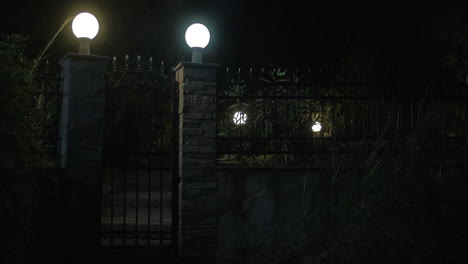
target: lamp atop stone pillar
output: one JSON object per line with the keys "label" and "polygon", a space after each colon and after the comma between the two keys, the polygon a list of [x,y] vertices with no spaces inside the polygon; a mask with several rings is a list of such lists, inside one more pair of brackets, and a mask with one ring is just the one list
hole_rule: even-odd
{"label": "lamp atop stone pillar", "polygon": [[188,27],[185,34],[185,38],[186,42],[191,49],[192,47],[192,58],[191,62],[196,63],[203,63],[202,56],[202,51],[208,44],[210,40],[210,33],[208,29],[205,25],[199,23],[195,23]]}
{"label": "lamp atop stone pillar", "polygon": [[79,54],[84,55],[90,55],[90,42],[97,34],[99,30],[99,25],[98,21],[95,16],[90,13],[84,12],[77,15],[74,19],[72,23],[72,30],[74,34],[80,41],[79,46]]}
{"label": "lamp atop stone pillar", "polygon": [[102,171],[102,147],[104,134],[105,100],[105,75],[109,59],[103,56],[90,55],[89,43],[97,34],[99,30],[99,25],[96,18],[88,13],[81,13],[74,18],[72,26],[73,32],[80,40],[79,54],[73,53],[67,53],[61,61],[62,96],[60,105],[59,124],[59,149],[60,167],[63,172],[63,208],[62,216],[74,229],[64,237],[64,242],[67,246],[64,254],[75,256],[76,263],[80,263],[91,257],[99,246],[100,241],[98,236],[100,225],[99,219],[100,213],[100,179]]}

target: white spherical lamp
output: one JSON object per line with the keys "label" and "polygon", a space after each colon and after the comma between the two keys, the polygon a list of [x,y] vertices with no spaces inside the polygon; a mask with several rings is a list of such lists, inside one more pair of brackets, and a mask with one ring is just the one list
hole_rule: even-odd
{"label": "white spherical lamp", "polygon": [[185,39],[187,44],[192,50],[192,62],[198,63],[202,63],[202,49],[206,47],[210,40],[210,33],[208,29],[205,25],[199,23],[195,23],[188,27],[185,34]]}
{"label": "white spherical lamp", "polygon": [[210,33],[208,29],[205,25],[199,23],[195,23],[188,27],[185,34],[185,40],[189,47],[194,48],[205,48],[208,44],[210,40]]}
{"label": "white spherical lamp", "polygon": [[246,123],[247,119],[247,114],[243,112],[239,111],[237,112],[235,112],[233,116],[233,120],[234,124],[238,125],[242,125]]}
{"label": "white spherical lamp", "polygon": [[95,38],[99,31],[99,25],[98,21],[95,16],[88,12],[84,12],[77,15],[74,19],[72,23],[72,30],[75,36],[80,39],[80,43],[79,54],[90,55],[89,43],[91,39]]}
{"label": "white spherical lamp", "polygon": [[84,38],[93,39],[97,34],[99,30],[99,25],[98,21],[95,16],[90,13],[86,12],[81,13],[74,17],[74,19],[72,23],[72,28],[74,35],[78,38]]}

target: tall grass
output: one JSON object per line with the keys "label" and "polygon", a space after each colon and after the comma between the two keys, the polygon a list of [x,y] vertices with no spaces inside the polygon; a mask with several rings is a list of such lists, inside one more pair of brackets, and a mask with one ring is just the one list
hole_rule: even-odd
{"label": "tall grass", "polygon": [[[427,131],[433,130],[435,125],[442,123],[441,119],[448,117],[441,115],[436,116],[422,109],[427,102],[424,94],[419,100],[413,117],[415,121],[414,126],[406,138],[396,144],[384,137],[395,125],[394,119],[389,119],[378,141],[373,143],[370,151],[357,151],[360,157],[356,160],[345,157],[336,150],[330,171],[330,208],[325,212],[310,209],[318,207],[309,199],[317,189],[309,189],[303,193],[299,208],[305,208],[303,215],[304,226],[300,233],[305,235],[303,252],[306,263],[455,263],[467,257],[461,247],[462,241],[466,240],[466,231],[463,227],[452,225],[465,219],[463,212],[467,197],[463,189],[468,187],[464,179],[466,155],[443,152],[429,153],[424,150],[434,139],[426,139]],[[318,234],[314,231],[310,222],[323,220],[328,218],[329,226],[325,240],[318,244],[310,242],[317,239]],[[400,108],[394,107],[392,116],[396,118],[405,114],[398,112]],[[308,184],[306,177],[303,183],[305,191]]]}

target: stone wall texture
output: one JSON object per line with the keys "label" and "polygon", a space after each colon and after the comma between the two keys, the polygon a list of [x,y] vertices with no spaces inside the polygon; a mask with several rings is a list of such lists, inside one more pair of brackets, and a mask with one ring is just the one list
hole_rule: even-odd
{"label": "stone wall texture", "polygon": [[[226,169],[218,168],[217,172],[218,178],[219,207],[218,216],[218,236],[217,263],[298,263],[294,256],[304,245],[304,241],[311,241],[305,236],[314,236],[317,241],[321,239],[319,233],[325,231],[327,220],[314,218],[314,222],[309,221],[311,215],[315,213],[326,215],[328,203],[329,175],[326,170],[288,169]],[[307,234],[305,226],[313,226],[314,232]]]}
{"label": "stone wall texture", "polygon": [[205,258],[207,262],[214,262],[214,256],[217,240],[217,202],[216,153],[216,77],[217,65],[211,64],[181,63],[176,68],[176,80],[179,84],[179,176],[181,180],[179,186],[179,253],[183,256],[197,256]]}
{"label": "stone wall texture", "polygon": [[[68,253],[79,256],[93,252],[97,246],[98,240],[98,216],[99,172],[101,164],[102,152],[103,122],[104,118],[105,100],[104,94],[105,84],[104,74],[106,70],[107,57],[72,54],[68,54],[61,60],[63,84],[63,92],[60,115],[59,128],[60,146],[59,150],[60,156],[60,166],[64,172],[63,194],[64,206],[63,222],[67,223],[63,242],[67,244]],[[76,251],[80,249],[80,255]]]}

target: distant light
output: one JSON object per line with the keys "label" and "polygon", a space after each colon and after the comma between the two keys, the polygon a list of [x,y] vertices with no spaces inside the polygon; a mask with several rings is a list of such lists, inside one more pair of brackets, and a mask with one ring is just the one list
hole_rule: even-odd
{"label": "distant light", "polygon": [[210,33],[208,29],[205,25],[199,23],[195,23],[188,27],[185,34],[185,40],[189,47],[194,48],[205,48],[208,44],[210,40]]}
{"label": "distant light", "polygon": [[77,38],[82,38],[93,39],[97,34],[99,30],[99,25],[98,21],[95,16],[87,12],[83,12],[83,13],[78,14],[74,19],[72,23],[72,30],[74,34]]}
{"label": "distant light", "polygon": [[322,128],[322,126],[320,122],[316,121],[312,126],[312,131],[315,132],[320,132]]}
{"label": "distant light", "polygon": [[246,123],[247,119],[247,114],[240,111],[235,113],[234,112],[233,118],[233,122],[237,125],[242,125]]}

